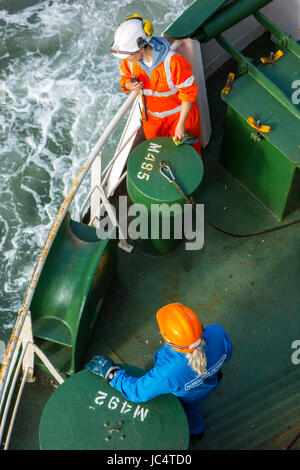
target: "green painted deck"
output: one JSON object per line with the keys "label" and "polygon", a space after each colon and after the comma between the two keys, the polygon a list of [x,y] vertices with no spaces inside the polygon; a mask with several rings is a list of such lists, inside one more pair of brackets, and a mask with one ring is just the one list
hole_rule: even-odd
{"label": "green painted deck", "polygon": [[[114,361],[147,369],[151,368],[153,354],[163,344],[155,319],[156,311],[166,303],[179,301],[196,310],[204,325],[221,323],[232,339],[234,349],[232,360],[223,366],[223,383],[201,406],[206,422],[206,430],[203,440],[196,444],[190,444],[190,449],[284,449],[300,430],[300,366],[292,363],[292,343],[300,338],[300,224],[274,232],[250,238],[235,238],[222,234],[205,224],[205,245],[201,251],[186,251],[183,244],[173,253],[159,258],[145,255],[135,250],[130,254],[119,249],[116,276],[93,335],[86,357],[86,361],[96,354],[108,354]],[[205,171],[202,194],[206,217],[218,226],[235,233],[250,233],[281,225],[236,181],[218,164],[225,107],[220,97],[228,72],[236,70],[235,63],[231,60],[207,81],[213,129],[213,137],[203,156]],[[35,384],[27,384],[18,414],[14,433],[10,445],[10,449],[38,449],[39,426],[44,406],[54,389],[49,379],[39,377]],[[300,209],[285,218],[284,223],[300,219]],[[259,41],[244,52],[249,55],[258,49]],[[300,439],[294,444],[293,449],[300,449]]]}

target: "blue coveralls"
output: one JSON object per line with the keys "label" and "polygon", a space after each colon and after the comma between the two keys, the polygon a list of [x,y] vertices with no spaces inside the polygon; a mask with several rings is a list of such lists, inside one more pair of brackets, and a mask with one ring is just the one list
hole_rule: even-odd
{"label": "blue coveralls", "polygon": [[162,394],[172,393],[179,398],[183,406],[187,416],[189,424],[190,434],[199,434],[203,432],[205,423],[203,416],[200,412],[199,405],[210,393],[218,387],[219,383],[217,375],[224,363],[230,360],[232,352],[232,344],[229,337],[221,325],[216,324],[205,327],[203,331],[203,336],[206,342],[207,372],[205,378],[197,377],[197,373],[190,368],[184,353],[178,352],[166,345],[157,351],[154,357],[154,367],[142,377],[138,378],[132,377],[123,369],[117,371],[115,377],[110,381],[110,385],[121,392],[125,398],[133,402],[144,402]]}

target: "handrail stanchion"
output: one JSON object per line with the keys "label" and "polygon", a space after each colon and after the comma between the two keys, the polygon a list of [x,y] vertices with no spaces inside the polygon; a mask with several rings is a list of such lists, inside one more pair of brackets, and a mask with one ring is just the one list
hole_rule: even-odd
{"label": "handrail stanchion", "polygon": [[93,163],[91,167],[91,188],[98,188],[91,194],[90,205],[90,220],[93,220],[92,226],[99,229],[100,223],[100,195],[99,186],[101,186],[101,152],[96,158]]}
{"label": "handrail stanchion", "polygon": [[[112,166],[116,160],[130,141],[137,133],[141,127],[141,123],[129,136],[118,151],[115,153],[114,157],[110,161],[102,172],[101,174],[101,178],[103,178],[102,185],[103,186],[104,186],[107,180],[109,173],[109,171]],[[87,203],[90,199],[92,195],[96,188],[96,186],[93,186],[87,195],[83,203],[79,212],[79,221],[83,221],[83,211]],[[114,186],[114,191],[118,186],[118,184]],[[114,192],[112,191],[111,190],[109,195],[110,195]],[[97,187],[99,186],[98,184]]]}

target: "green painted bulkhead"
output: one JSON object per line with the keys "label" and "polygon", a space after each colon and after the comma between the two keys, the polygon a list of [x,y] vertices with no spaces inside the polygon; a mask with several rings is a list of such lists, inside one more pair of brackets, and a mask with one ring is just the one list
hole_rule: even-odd
{"label": "green painted bulkhead", "polygon": [[116,241],[111,239],[107,233],[102,240],[97,237],[96,229],[71,220],[69,212],[63,221],[49,253],[35,291],[31,306],[33,333],[38,345],[57,369],[65,374],[72,374],[81,367],[81,362],[100,311],[114,275],[116,262]]}

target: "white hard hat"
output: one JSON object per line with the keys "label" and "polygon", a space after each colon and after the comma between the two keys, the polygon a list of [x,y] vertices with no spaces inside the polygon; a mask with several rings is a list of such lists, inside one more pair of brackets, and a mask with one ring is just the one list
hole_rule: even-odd
{"label": "white hard hat", "polygon": [[[140,48],[145,47],[152,38],[152,34],[153,29],[152,24],[148,21],[143,21],[142,17],[138,15],[134,15],[127,18],[117,29],[114,36],[114,41],[110,49],[114,56],[118,58],[125,59],[130,55],[139,52]],[[149,29],[149,23],[151,26]],[[147,34],[149,31],[151,34]]]}

